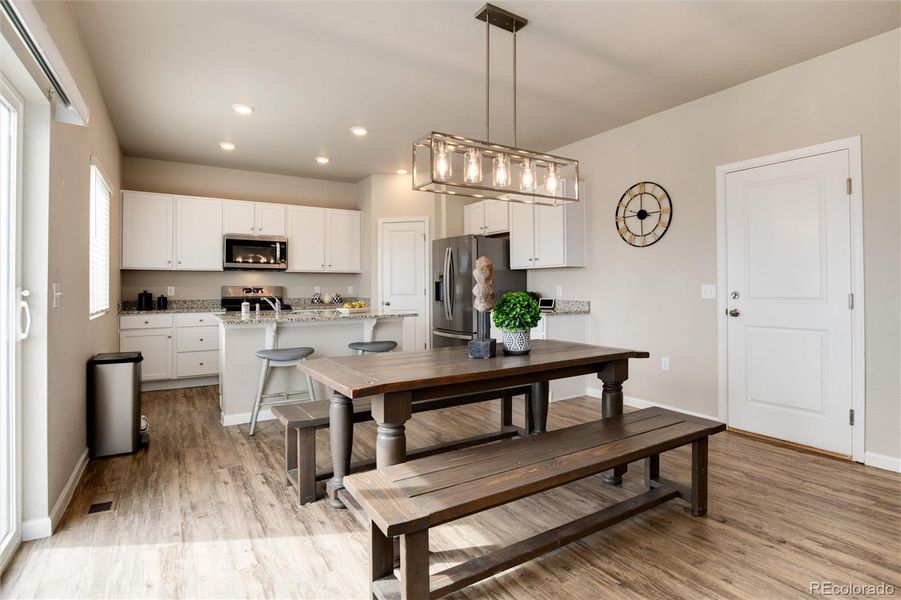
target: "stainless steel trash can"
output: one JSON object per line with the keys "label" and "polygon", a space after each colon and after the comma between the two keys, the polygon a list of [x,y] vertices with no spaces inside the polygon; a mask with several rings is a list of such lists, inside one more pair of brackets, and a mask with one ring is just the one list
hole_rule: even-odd
{"label": "stainless steel trash can", "polygon": [[101,353],[90,359],[87,366],[88,436],[91,457],[98,457],[135,452],[140,448],[140,422],[141,418],[140,401],[141,369],[142,356],[140,352]]}

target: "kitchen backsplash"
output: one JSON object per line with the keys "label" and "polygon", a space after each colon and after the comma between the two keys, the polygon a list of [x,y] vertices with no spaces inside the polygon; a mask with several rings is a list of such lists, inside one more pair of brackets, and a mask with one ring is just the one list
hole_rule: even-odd
{"label": "kitchen backsplash", "polygon": [[[221,310],[220,299],[173,299],[168,302],[167,310],[174,312],[215,312]],[[335,304],[313,303],[313,297],[286,297],[282,300],[293,309],[300,308],[314,308],[335,306]],[[119,308],[120,312],[137,310],[137,301],[125,300],[120,303]],[[354,296],[350,297],[342,296],[341,304],[346,302],[363,301],[369,302],[369,298]],[[268,310],[268,304],[260,308]]]}

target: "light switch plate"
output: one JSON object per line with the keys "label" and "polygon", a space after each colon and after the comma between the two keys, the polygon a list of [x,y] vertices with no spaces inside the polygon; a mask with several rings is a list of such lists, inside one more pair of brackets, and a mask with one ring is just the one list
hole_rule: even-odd
{"label": "light switch plate", "polygon": [[665,371],[669,371],[670,369],[670,358],[668,357],[661,357],[661,369]]}
{"label": "light switch plate", "polygon": [[716,299],[716,284],[701,284],[701,299]]}
{"label": "light switch plate", "polygon": [[61,296],[62,298],[61,284],[56,282],[52,283],[52,308],[59,308],[61,305]]}
{"label": "light switch plate", "polygon": [[167,289],[167,296],[172,297],[175,295],[175,287],[173,286],[168,286]]}
{"label": "light switch plate", "polygon": [[354,292],[354,290],[353,286],[348,286],[347,289],[347,295],[349,296],[353,296]]}
{"label": "light switch plate", "polygon": [[555,296],[557,298],[562,298],[563,296],[563,290],[561,285],[556,285]]}

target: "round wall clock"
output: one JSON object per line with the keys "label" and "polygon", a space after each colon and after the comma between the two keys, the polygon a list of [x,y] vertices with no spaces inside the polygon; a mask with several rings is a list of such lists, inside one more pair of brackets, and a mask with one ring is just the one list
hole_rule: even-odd
{"label": "round wall clock", "polygon": [[615,216],[615,224],[620,237],[627,243],[636,247],[646,247],[654,244],[664,236],[672,221],[672,206],[670,197],[664,188],[658,184],[651,182],[641,182],[630,187],[622,196],[617,206]]}

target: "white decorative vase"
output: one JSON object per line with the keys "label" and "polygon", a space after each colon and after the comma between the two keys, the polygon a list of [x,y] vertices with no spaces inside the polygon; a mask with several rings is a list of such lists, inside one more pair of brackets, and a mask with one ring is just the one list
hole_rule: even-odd
{"label": "white decorative vase", "polygon": [[529,353],[531,349],[530,342],[530,330],[519,331],[501,330],[502,336],[502,340],[504,347],[504,352],[507,354],[519,355]]}

